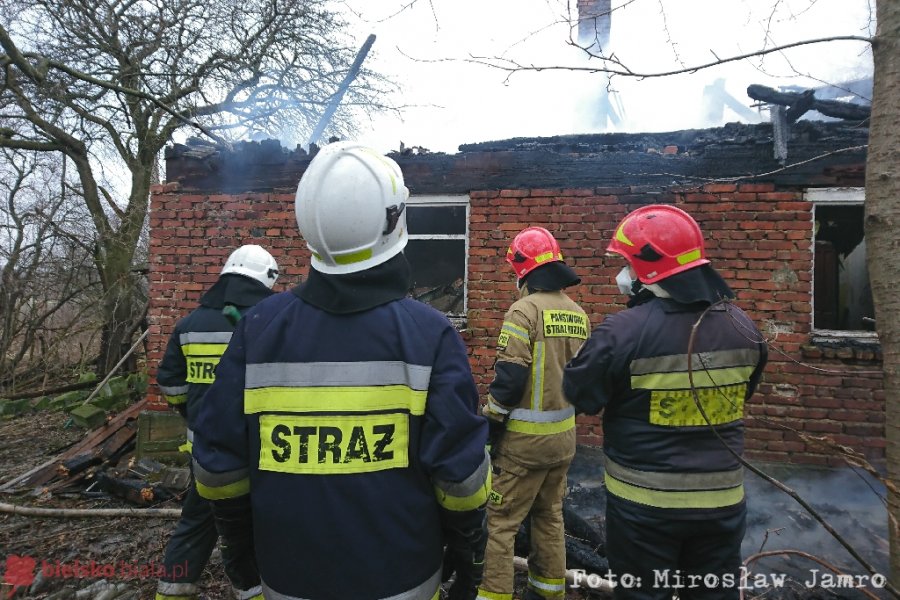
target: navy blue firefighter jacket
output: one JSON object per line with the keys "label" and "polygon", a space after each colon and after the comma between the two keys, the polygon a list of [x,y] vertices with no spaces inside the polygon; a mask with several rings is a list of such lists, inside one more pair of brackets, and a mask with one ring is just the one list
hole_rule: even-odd
{"label": "navy blue firefighter jacket", "polygon": [[490,486],[490,463],[485,451],[487,426],[477,412],[478,395],[462,339],[443,314],[422,303],[403,297],[355,312],[330,312],[310,303],[296,290],[276,295],[258,304],[240,321],[216,371],[216,381],[209,390],[194,448],[194,470],[200,494],[219,503],[249,495],[256,559],[267,598],[303,599],[435,598],[440,584],[445,513],[466,513],[484,505]]}

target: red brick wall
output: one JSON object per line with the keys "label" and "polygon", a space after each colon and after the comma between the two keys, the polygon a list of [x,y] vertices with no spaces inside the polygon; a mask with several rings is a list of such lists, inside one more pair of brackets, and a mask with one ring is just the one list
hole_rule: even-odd
{"label": "red brick wall", "polygon": [[[760,389],[747,408],[747,454],[755,459],[820,464],[840,464],[836,454],[810,438],[825,436],[876,461],[884,457],[884,400],[878,355],[849,348],[820,348],[811,345],[812,206],[797,192],[782,192],[767,184],[709,185],[700,190],[661,191],[632,188],[598,189],[507,190],[471,193],[468,304],[468,325],[463,334],[469,349],[473,372],[483,394],[491,377],[495,341],[506,309],[517,296],[514,282],[502,258],[511,238],[524,226],[543,225],[556,235],[569,262],[583,279],[572,295],[587,311],[593,325],[623,305],[613,279],[622,261],[604,256],[612,229],[627,211],[651,202],[674,203],[694,215],[704,232],[710,259],[736,292],[740,306],[746,309],[770,341],[770,362]],[[155,188],[151,210],[151,365],[156,365],[175,320],[192,308],[202,290],[212,283],[231,248],[243,243],[258,243],[268,248],[278,260],[282,273],[275,290],[291,288],[307,270],[308,252],[296,231],[293,210],[293,192],[220,196],[182,194],[171,184]],[[596,445],[602,442],[600,419],[582,416],[578,424],[579,442]]]}
{"label": "red brick wall", "polygon": [[196,307],[200,295],[217,279],[225,260],[232,250],[243,244],[255,243],[266,247],[278,262],[280,273],[274,289],[280,291],[293,287],[308,270],[309,252],[297,231],[293,205],[295,192],[261,194],[217,195],[180,193],[178,184],[155,185],[152,191],[150,214],[150,290],[148,360],[152,377],[148,395],[151,407],[163,409],[165,405],[155,385],[155,369],[161,359],[169,336],[177,320]]}

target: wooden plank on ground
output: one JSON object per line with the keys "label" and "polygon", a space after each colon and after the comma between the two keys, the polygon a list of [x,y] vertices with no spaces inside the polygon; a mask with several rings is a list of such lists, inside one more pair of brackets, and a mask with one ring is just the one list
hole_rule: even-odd
{"label": "wooden plank on ground", "polygon": [[[82,441],[77,443],[56,457],[0,486],[0,492],[7,492],[24,487],[29,487],[43,485],[58,476],[58,466],[67,460],[83,454],[89,453],[100,447],[132,421],[136,419],[140,412],[146,408],[148,401],[144,398],[133,404],[118,414],[106,423],[88,433]],[[130,435],[134,435],[133,428]]]}

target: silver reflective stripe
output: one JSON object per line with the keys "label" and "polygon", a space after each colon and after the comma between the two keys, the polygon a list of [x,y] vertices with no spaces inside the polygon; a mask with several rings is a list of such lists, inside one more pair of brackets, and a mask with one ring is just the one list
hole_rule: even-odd
{"label": "silver reflective stripe", "polygon": [[491,397],[488,398],[488,404],[490,411],[504,415],[509,414],[509,410],[498,403]]}
{"label": "silver reflective stripe", "polygon": [[262,594],[262,585],[258,585],[248,590],[241,590],[237,588],[233,588],[239,600],[249,600],[261,594]]}
{"label": "silver reflective stripe", "polygon": [[743,483],[743,470],[739,469],[728,471],[701,473],[678,473],[641,471],[622,466],[607,457],[606,472],[613,477],[621,481],[640,487],[664,491],[693,491],[727,489],[739,486]]}
{"label": "silver reflective stripe", "polygon": [[536,411],[540,411],[542,407],[543,389],[544,363],[544,342],[535,342],[533,353],[532,374],[532,397],[531,408]]}
{"label": "silver reflective stripe", "polygon": [[193,443],[194,439],[194,433],[189,427],[186,432],[186,438],[189,442]]}
{"label": "silver reflective stripe", "polygon": [[483,460],[477,469],[467,478],[461,482],[448,482],[435,479],[433,484],[451,496],[459,498],[465,498],[471,496],[483,488],[487,479],[490,466],[490,456],[485,448],[485,455]]}
{"label": "silver reflective stripe", "polygon": [[199,587],[193,583],[178,583],[159,581],[157,587],[157,592],[160,594],[170,596],[196,596]]}
{"label": "silver reflective stripe", "polygon": [[232,336],[232,332],[187,332],[180,334],[179,339],[181,345],[192,344],[228,344]]}
{"label": "silver reflective stripe", "polygon": [[529,344],[530,340],[529,332],[525,329],[509,322],[504,322],[501,328],[501,332],[505,332],[523,341],[524,343]]}
{"label": "silver reflective stripe", "polygon": [[179,386],[167,386],[159,385],[158,387],[163,394],[167,396],[177,396],[187,394],[189,390],[189,385]]}
{"label": "silver reflective stripe", "polygon": [[[759,361],[759,351],[754,349],[735,349],[729,350],[698,353],[692,354],[691,369],[697,371],[705,369],[713,369],[733,367],[745,367],[749,365],[757,365]],[[688,354],[682,354],[632,360],[630,367],[630,374],[639,375],[652,373],[683,372],[688,372]]]}
{"label": "silver reflective stripe", "polygon": [[[426,581],[412,589],[393,596],[381,598],[377,600],[433,600],[437,595],[440,584],[442,570],[440,569]],[[265,582],[261,583],[266,600],[310,600],[299,597],[283,594],[278,592],[267,586]]]}
{"label": "silver reflective stripe", "polygon": [[547,583],[536,578],[530,572],[528,580],[530,586],[535,588],[550,592],[565,592],[565,580],[561,579],[562,583],[556,584]]}
{"label": "silver reflective stripe", "polygon": [[509,418],[514,420],[537,423],[550,423],[563,421],[575,415],[575,410],[572,406],[562,409],[551,411],[538,411],[523,409],[515,409],[511,411]]}
{"label": "silver reflective stripe", "polygon": [[431,367],[411,364],[400,361],[374,361],[370,362],[326,362],[304,363],[267,363],[246,365],[246,389],[266,387],[321,387],[405,385],[414,390],[427,391],[430,381]]}
{"label": "silver reflective stripe", "polygon": [[211,473],[202,468],[196,460],[193,460],[193,472],[196,480],[209,487],[222,487],[240,481],[249,477],[249,469],[239,469],[222,473]]}

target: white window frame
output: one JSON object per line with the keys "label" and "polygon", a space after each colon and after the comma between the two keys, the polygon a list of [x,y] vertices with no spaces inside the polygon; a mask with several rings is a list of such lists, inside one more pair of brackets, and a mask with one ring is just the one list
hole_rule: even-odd
{"label": "white window frame", "polygon": [[[804,191],[804,199],[814,205],[810,216],[815,224],[815,211],[817,206],[864,206],[865,200],[865,187],[835,187],[833,188],[811,188]],[[816,328],[815,323],[815,279],[814,275],[815,255],[815,233],[811,239],[811,252],[813,259],[811,266],[811,299],[810,303],[812,308],[811,321],[811,332],[814,338],[825,340],[851,339],[866,343],[878,343],[877,332],[858,330],[836,330]]]}
{"label": "white window frame", "polygon": [[465,210],[465,231],[461,234],[417,234],[409,233],[409,240],[464,240],[464,246],[463,309],[461,314],[454,314],[448,313],[447,317],[458,327],[465,327],[468,311],[468,266],[469,252],[470,198],[466,193],[458,195],[411,195],[407,200],[407,204],[411,207],[432,207],[463,206]]}

